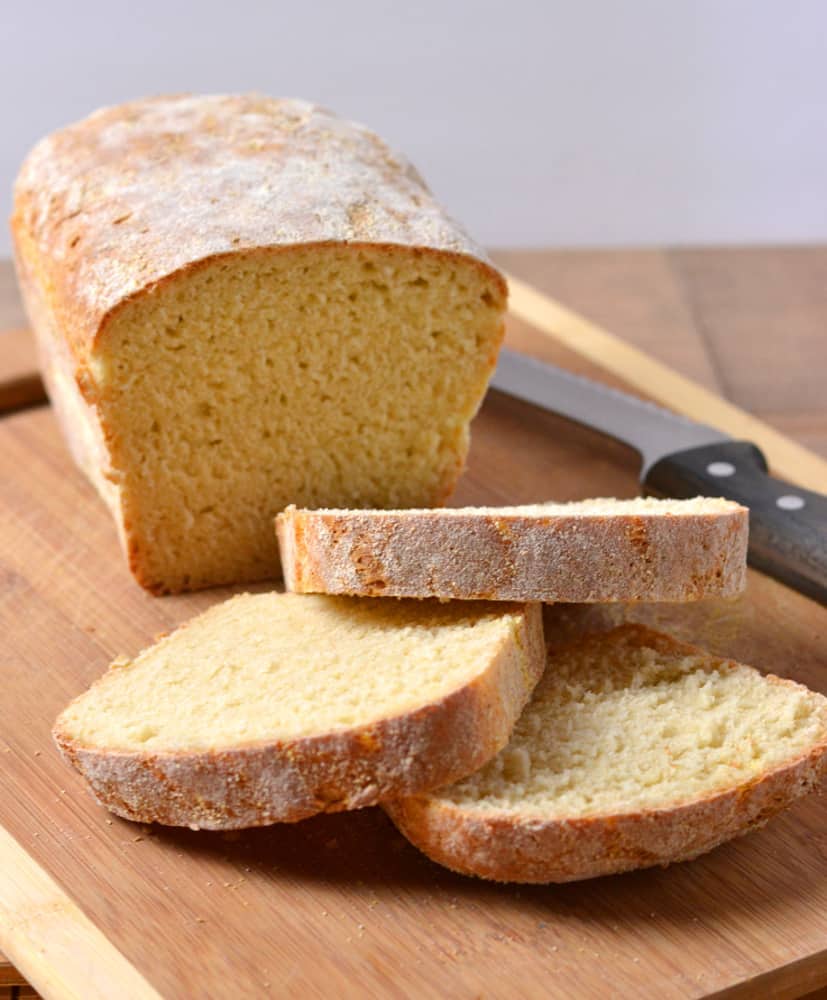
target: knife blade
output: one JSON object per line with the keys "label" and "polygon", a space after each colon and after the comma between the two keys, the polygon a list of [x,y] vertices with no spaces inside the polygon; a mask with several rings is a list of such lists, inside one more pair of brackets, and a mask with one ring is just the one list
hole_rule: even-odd
{"label": "knife blade", "polygon": [[683,499],[699,495],[728,497],[750,508],[749,563],[823,604],[827,604],[827,496],[770,476],[764,454],[753,443],[735,440],[715,428],[694,421],[620,391],[503,348],[490,387],[556,413],[633,446],[642,458],[640,478],[646,493]]}

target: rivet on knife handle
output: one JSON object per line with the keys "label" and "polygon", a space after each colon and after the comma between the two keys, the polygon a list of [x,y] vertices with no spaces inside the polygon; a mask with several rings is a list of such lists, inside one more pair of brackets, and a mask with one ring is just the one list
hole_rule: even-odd
{"label": "rivet on knife handle", "polygon": [[729,441],[682,450],[661,459],[645,472],[644,485],[651,493],[679,498],[703,495],[727,497],[748,507],[750,511],[749,563],[822,603],[827,605],[827,497],[798,487],[769,475],[763,454],[756,446],[747,442]]}

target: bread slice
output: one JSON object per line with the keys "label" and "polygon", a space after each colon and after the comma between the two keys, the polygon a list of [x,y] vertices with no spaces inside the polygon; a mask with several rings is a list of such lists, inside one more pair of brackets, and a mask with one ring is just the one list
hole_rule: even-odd
{"label": "bread slice", "polygon": [[474,771],[503,746],[545,665],[540,607],[424,602],[393,602],[269,594],[239,596],[214,607],[131,660],[116,660],[106,674],[69,706],[57,720],[53,734],[64,756],[86,779],[99,803],[126,819],[212,829],[244,828],[370,805],[378,800],[444,784]]}
{"label": "bread slice", "polygon": [[455,487],[469,445],[469,424],[483,398],[504,330],[507,283],[479,246],[443,211],[411,164],[364,126],[348,122],[311,103],[248,95],[163,96],[104,109],[43,139],[29,155],[17,179],[12,225],[19,281],[30,321],[38,339],[46,384],[73,455],[113,512],[132,571],[142,585],[158,593],[278,577],[278,553],[271,520],[286,504],[385,507],[441,504]]}
{"label": "bread slice", "polygon": [[398,800],[385,806],[399,829],[432,859],[456,871],[498,881],[563,882],[689,859],[756,827],[818,785],[827,770],[827,699],[802,686],[711,655],[640,625],[625,625],[603,635],[591,636],[551,656],[544,676],[505,749],[477,773],[447,788]]}
{"label": "bread slice", "polygon": [[748,510],[732,501],[699,497],[691,500],[609,499],[515,507],[430,510],[299,510],[290,505],[276,520],[286,587],[297,592],[383,596],[559,602],[678,601],[735,594],[745,588]]}

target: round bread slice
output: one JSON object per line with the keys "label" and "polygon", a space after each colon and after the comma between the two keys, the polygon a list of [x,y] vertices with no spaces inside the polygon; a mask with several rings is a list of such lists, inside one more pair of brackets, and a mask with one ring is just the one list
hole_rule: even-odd
{"label": "round bread slice", "polygon": [[745,586],[749,510],[730,500],[700,497],[688,500],[635,499],[600,499],[513,507],[412,510],[302,510],[290,505],[276,520],[286,588],[296,592],[370,596],[558,602],[679,601],[738,594]]}
{"label": "round bread slice", "polygon": [[756,827],[818,785],[827,770],[827,699],[800,685],[706,653],[639,625],[626,625],[604,634],[587,638],[551,656],[545,674],[506,747],[480,771],[449,787],[384,804],[402,834],[432,859],[456,871],[498,881],[564,882],[690,859]]}
{"label": "round bread slice", "polygon": [[301,819],[314,814],[355,808],[451,782],[477,769],[506,743],[514,724],[542,672],[545,663],[540,605],[515,606],[378,601],[268,593],[238,596],[205,612],[132,660],[115,660],[108,672],[59,716],[52,734],[66,759],[83,775],[99,803],[126,819],[210,829],[233,829]]}

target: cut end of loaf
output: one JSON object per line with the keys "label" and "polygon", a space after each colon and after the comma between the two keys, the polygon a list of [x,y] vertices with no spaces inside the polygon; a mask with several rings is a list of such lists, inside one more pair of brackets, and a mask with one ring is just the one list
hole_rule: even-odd
{"label": "cut end of loaf", "polygon": [[133,571],[144,585],[160,593],[278,576],[279,561],[271,520],[286,504],[394,507],[441,503],[453,489],[468,451],[468,426],[482,399],[501,342],[504,292],[497,272],[469,257],[402,247],[321,245],[254,252],[209,260],[160,283],[150,295],[137,296],[114,314],[91,355],[92,392],[106,437]]}
{"label": "cut end of loaf", "polygon": [[544,666],[540,607],[369,601],[272,594],[243,595],[215,607],[131,660],[117,660],[103,677],[59,716],[53,734],[65,757],[81,772],[102,804],[128,819],[223,829],[297,820],[318,812],[363,807],[384,798],[441,785],[473,770],[504,745]]}
{"label": "cut end of loaf", "polygon": [[166,95],[104,109],[43,139],[28,156],[17,179],[12,227],[23,296],[42,349],[44,374],[73,453],[113,510],[134,573],[142,584],[157,593],[278,576],[278,554],[269,521],[285,505],[405,506],[442,503],[458,479],[468,446],[468,425],[483,395],[503,332],[506,283],[479,246],[441,209],[412,165],[369,130],[306,101],[243,95]]}
{"label": "cut end of loaf", "polygon": [[437,861],[468,874],[505,881],[566,881],[692,858],[729,838],[745,833],[818,785],[827,769],[827,699],[793,682],[763,676],[750,667],[711,656],[644,627],[631,625],[581,641],[550,657],[547,670],[507,747],[478,772],[440,791],[391,804],[388,810],[409,839]]}

